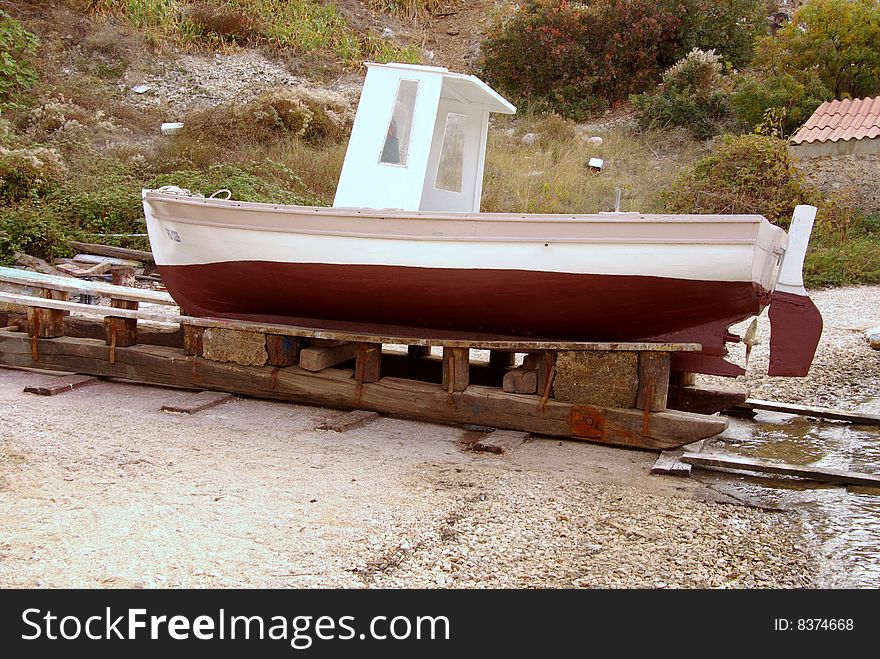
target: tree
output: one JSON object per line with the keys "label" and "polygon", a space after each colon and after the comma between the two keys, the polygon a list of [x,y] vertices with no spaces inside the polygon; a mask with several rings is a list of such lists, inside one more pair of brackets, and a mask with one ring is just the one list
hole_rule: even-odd
{"label": "tree", "polygon": [[785,73],[795,75],[805,72],[814,72],[836,98],[848,96],[856,97],[869,96],[880,92],[880,2],[876,0],[811,0],[796,11],[791,23],[777,33],[777,37],[765,37],[759,47],[760,60],[776,74]]}

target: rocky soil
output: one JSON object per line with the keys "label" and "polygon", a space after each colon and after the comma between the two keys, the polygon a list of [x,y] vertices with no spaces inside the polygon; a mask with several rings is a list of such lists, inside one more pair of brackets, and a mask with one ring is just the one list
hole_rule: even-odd
{"label": "rocky soil", "polygon": [[463,448],[473,431],[385,418],[341,434],[315,429],[339,411],[243,399],[191,416],[159,412],[161,404],[184,394],[170,390],[105,382],[49,398],[22,393],[23,386],[44,375],[0,369],[0,586],[7,587],[584,587],[798,587],[816,584],[819,571],[799,515],[717,503],[698,482],[648,475],[656,454],[545,439],[528,442],[504,457],[478,455]]}

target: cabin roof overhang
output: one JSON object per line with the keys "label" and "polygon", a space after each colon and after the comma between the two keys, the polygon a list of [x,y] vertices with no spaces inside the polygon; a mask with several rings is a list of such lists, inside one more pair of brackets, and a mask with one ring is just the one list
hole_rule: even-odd
{"label": "cabin roof overhang", "polygon": [[423,72],[427,71],[442,74],[441,99],[457,102],[481,108],[490,112],[506,114],[516,114],[516,107],[504,98],[476,76],[451,72],[443,67],[403,64],[389,64],[367,63],[368,67],[410,70]]}

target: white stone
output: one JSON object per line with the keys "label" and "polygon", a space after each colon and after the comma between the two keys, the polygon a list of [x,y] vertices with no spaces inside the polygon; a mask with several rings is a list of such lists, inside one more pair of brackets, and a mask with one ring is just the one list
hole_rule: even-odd
{"label": "white stone", "polygon": [[869,342],[870,346],[876,350],[880,350],[880,325],[866,330],[865,335]]}
{"label": "white stone", "polygon": [[592,136],[586,141],[591,145],[597,147],[601,147],[603,144],[603,138],[598,136]]}
{"label": "white stone", "polygon": [[521,143],[527,146],[532,146],[538,141],[539,137],[536,133],[526,133],[521,139]]}

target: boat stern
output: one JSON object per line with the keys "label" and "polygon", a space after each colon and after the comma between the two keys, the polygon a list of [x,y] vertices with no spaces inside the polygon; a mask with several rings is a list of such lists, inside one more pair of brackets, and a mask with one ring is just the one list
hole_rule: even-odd
{"label": "boat stern", "polygon": [[813,206],[799,205],[795,210],[788,234],[788,243],[775,288],[771,295],[769,314],[771,325],[769,376],[803,377],[808,374],[823,330],[823,321],[820,312],[808,295],[803,282],[803,264],[817,209]]}

